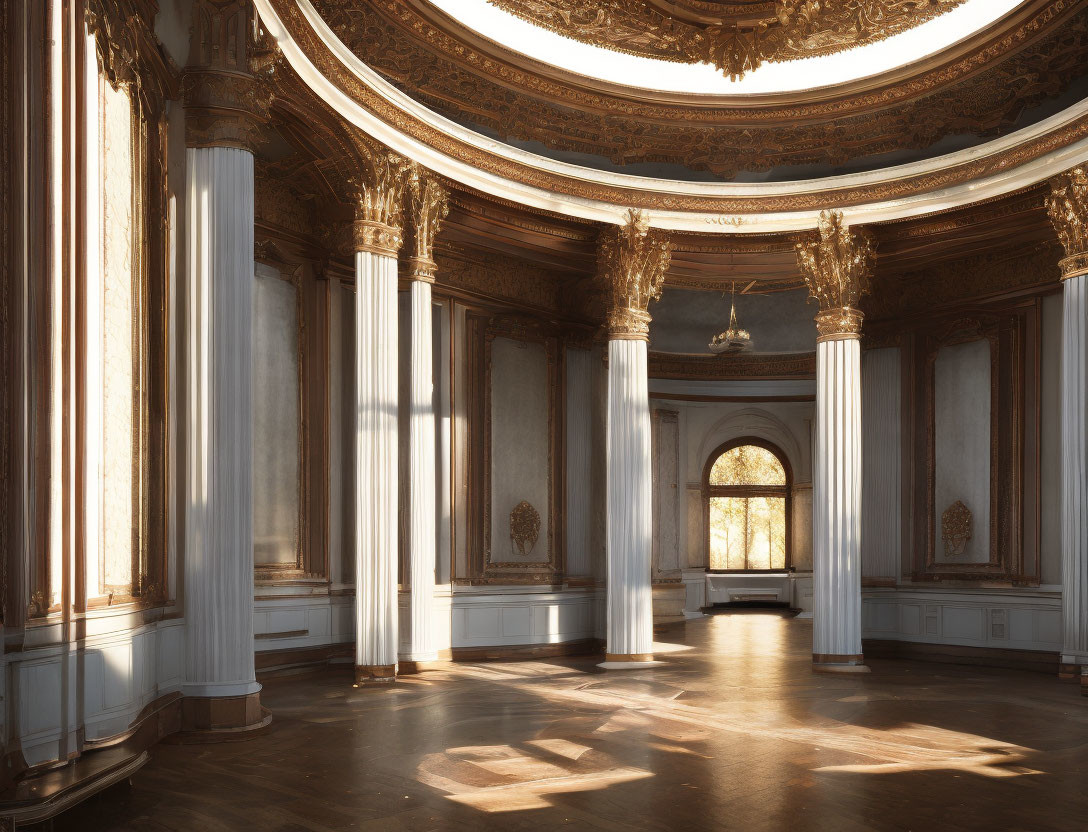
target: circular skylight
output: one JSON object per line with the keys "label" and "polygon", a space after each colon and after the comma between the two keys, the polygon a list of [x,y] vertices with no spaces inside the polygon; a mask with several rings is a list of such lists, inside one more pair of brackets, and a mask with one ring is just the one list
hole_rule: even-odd
{"label": "circular skylight", "polygon": [[839,53],[780,63],[767,63],[733,82],[710,64],[685,64],[626,54],[576,41],[526,21],[483,0],[429,0],[435,7],[484,37],[538,61],[585,76],[616,84],[661,91],[715,95],[768,94],[837,85],[892,70],[943,50],[1007,14],[1027,0],[971,0],[920,25],[889,38]]}

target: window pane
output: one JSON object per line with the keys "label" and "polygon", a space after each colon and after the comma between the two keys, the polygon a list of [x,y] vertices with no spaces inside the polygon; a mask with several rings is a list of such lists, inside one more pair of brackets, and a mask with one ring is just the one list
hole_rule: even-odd
{"label": "window pane", "polygon": [[712,497],[709,501],[709,523],[710,539],[709,564],[711,569],[784,569],[786,565],[786,525],[784,497]]}
{"label": "window pane", "polygon": [[134,414],[135,375],[134,324],[133,200],[131,100],[126,89],[101,83],[101,107],[102,258],[102,556],[99,579],[100,592],[127,591],[132,585],[134,564],[133,532],[135,527],[133,462],[135,447]]}
{"label": "window pane", "polygon": [[748,497],[748,569],[785,569],[785,499],[777,497]]}
{"label": "window pane", "polygon": [[786,477],[783,465],[771,451],[757,446],[748,445],[737,447],[723,453],[715,462],[711,471],[709,481],[711,485],[743,485],[786,486]]}

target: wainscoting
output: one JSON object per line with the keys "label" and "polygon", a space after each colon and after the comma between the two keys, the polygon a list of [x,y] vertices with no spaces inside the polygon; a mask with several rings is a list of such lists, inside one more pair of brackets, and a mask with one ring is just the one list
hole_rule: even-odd
{"label": "wainscoting", "polygon": [[[4,665],[4,690],[17,693],[6,714],[13,722],[11,733],[18,737],[26,763],[30,767],[63,758],[79,746],[77,739],[82,732],[89,744],[125,733],[147,705],[181,687],[184,650],[184,623],[178,619],[146,623],[136,627],[89,635],[79,650],[68,644],[47,644],[7,655]],[[141,613],[109,613],[88,619],[88,630],[130,625],[129,619]],[[36,634],[29,630],[28,640]]]}
{"label": "wainscoting", "polygon": [[553,644],[602,637],[604,632],[604,590],[593,587],[555,590],[551,588],[499,586],[495,587],[455,587],[452,596],[452,648],[506,645]]}
{"label": "wainscoting", "polygon": [[886,588],[863,590],[862,626],[864,639],[872,639],[974,647],[1058,652],[1061,646],[1061,597],[1056,587],[1030,590],[1000,589],[942,589]]}

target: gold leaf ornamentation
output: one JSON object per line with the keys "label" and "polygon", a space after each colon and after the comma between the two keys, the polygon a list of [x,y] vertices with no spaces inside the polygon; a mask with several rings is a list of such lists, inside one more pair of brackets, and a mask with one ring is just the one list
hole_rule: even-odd
{"label": "gold leaf ornamentation", "polygon": [[413,238],[413,250],[409,261],[411,278],[433,283],[437,269],[434,258],[434,241],[449,210],[449,194],[436,177],[419,166],[414,164],[409,181],[409,193]]}
{"label": "gold leaf ornamentation", "polygon": [[972,513],[963,502],[957,500],[942,513],[942,540],[944,544],[945,555],[958,556],[964,554],[968,542],[972,536]]}
{"label": "gold leaf ornamentation", "polygon": [[537,542],[539,537],[541,521],[538,511],[527,501],[523,500],[515,506],[510,515],[510,534],[513,553],[522,557],[527,556],[531,553]]}
{"label": "gold leaf ornamentation", "polygon": [[1080,166],[1055,177],[1051,182],[1051,193],[1047,200],[1048,215],[1067,256],[1060,263],[1063,280],[1088,274],[1088,168]]}
{"label": "gold leaf ornamentation", "polygon": [[611,293],[607,316],[607,326],[609,339],[648,340],[649,318],[648,303],[660,297],[665,275],[671,260],[671,246],[666,232],[650,228],[647,216],[642,211],[628,210],[624,225],[610,227],[601,233],[598,249],[599,271]]}
{"label": "gold leaf ornamentation", "polygon": [[818,231],[814,238],[797,244],[798,265],[812,297],[817,301],[820,311],[817,315],[818,340],[828,340],[859,337],[863,314],[857,307],[860,297],[869,292],[875,249],[872,236],[862,230],[853,230],[844,223],[842,213],[824,211],[820,216]]}

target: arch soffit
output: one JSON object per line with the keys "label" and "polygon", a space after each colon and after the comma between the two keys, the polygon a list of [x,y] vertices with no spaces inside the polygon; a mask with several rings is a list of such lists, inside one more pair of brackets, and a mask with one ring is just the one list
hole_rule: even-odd
{"label": "arch soffit", "polygon": [[742,437],[756,437],[777,446],[785,456],[792,471],[794,485],[811,481],[810,461],[802,451],[802,445],[795,433],[784,421],[769,411],[755,407],[748,407],[722,417],[705,431],[697,447],[696,470],[701,473],[711,454],[723,444]]}

